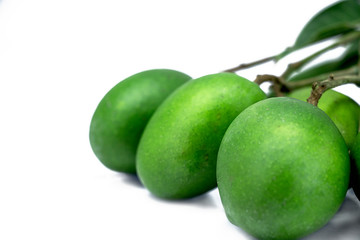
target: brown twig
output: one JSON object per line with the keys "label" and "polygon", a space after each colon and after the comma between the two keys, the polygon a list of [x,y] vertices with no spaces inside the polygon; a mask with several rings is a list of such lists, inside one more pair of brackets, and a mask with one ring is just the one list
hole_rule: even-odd
{"label": "brown twig", "polygon": [[253,81],[256,83],[259,85],[260,85],[265,82],[271,82],[273,83],[278,82],[280,81],[278,77],[274,75],[265,74],[263,75],[257,75],[256,79]]}
{"label": "brown twig", "polygon": [[324,92],[329,89],[345,84],[352,83],[360,84],[360,76],[358,75],[344,76],[338,77],[334,77],[334,75],[330,75],[328,79],[318,82],[314,82],[312,86],[312,91],[310,96],[307,100],[307,102],[316,106],[318,105],[318,102]]}
{"label": "brown twig", "polygon": [[332,73],[327,73],[319,75],[318,76],[305,79],[297,81],[291,82],[285,82],[286,86],[290,91],[293,90],[306,86],[310,86],[311,85],[315,82],[323,81],[323,80],[328,78],[331,75],[335,76],[333,77],[338,77],[352,75],[350,76],[359,74],[359,70],[357,66],[355,66],[345,69],[336,71]]}
{"label": "brown twig", "polygon": [[319,56],[328,51],[343,45],[348,44],[348,43],[360,38],[360,33],[359,31],[355,31],[345,35],[339,38],[339,40],[328,46],[316,52],[297,62],[289,64],[285,71],[281,76],[282,78],[286,79],[295,71],[301,68],[308,63],[315,59]]}
{"label": "brown twig", "polygon": [[331,45],[312,54],[303,59],[293,63],[288,64],[287,68],[281,76],[282,78],[287,79],[291,74],[310,62],[319,56],[328,51],[339,46],[339,45],[343,43],[344,42],[340,41],[339,42],[332,44]]}
{"label": "brown twig", "polygon": [[[308,102],[316,106],[322,94],[327,90],[348,83],[354,83],[360,86],[360,63],[353,67],[333,72],[329,77],[329,73],[295,82],[288,82],[286,80],[291,74],[321,55],[326,52],[339,46],[343,45],[360,38],[360,31],[356,31],[342,36],[334,43],[316,52],[297,62],[289,64],[288,66],[281,76],[277,76],[266,74],[257,76],[254,82],[260,85],[265,82],[272,82],[272,88],[277,96],[283,96],[284,92],[288,92],[298,88],[308,86],[312,84],[313,88],[311,95],[308,100]],[[225,70],[224,72],[234,72],[272,61],[277,61],[277,55],[276,55],[249,63],[245,63],[233,68]],[[359,55],[360,53],[360,46],[359,48]]]}
{"label": "brown twig", "polygon": [[224,72],[234,72],[248,68],[250,68],[254,66],[258,65],[271,61],[275,60],[275,56],[270,56],[272,57],[269,57],[262,59],[249,63],[244,63],[239,65],[239,66],[222,71]]}
{"label": "brown twig", "polygon": [[276,96],[284,96],[282,89],[285,86],[286,82],[280,77],[278,77],[274,75],[265,74],[263,75],[257,75],[256,79],[253,81],[256,83],[259,85],[260,85],[265,82],[271,82],[272,84],[272,86]]}
{"label": "brown twig", "polygon": [[271,82],[274,91],[276,96],[284,96],[284,90],[289,91],[306,86],[310,85],[312,82],[312,91],[311,96],[306,100],[310,103],[317,106],[319,100],[322,95],[326,90],[345,84],[351,83],[360,84],[360,75],[358,75],[359,70],[355,67],[356,68],[350,68],[346,70],[340,71],[337,72],[337,75],[331,74],[327,79],[323,80],[325,78],[317,78],[317,81],[312,81],[316,78],[306,79],[301,81],[295,82],[289,82],[285,81],[282,77],[277,76],[268,74],[261,75],[257,75],[257,78],[253,81],[259,85],[265,82]]}

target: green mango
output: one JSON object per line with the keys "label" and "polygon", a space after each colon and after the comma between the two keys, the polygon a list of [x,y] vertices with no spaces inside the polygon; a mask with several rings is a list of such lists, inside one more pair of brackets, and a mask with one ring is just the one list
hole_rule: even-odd
{"label": "green mango", "polygon": [[161,103],[177,88],[187,82],[191,78],[187,75],[177,71],[165,69],[155,69],[138,73],[127,78],[116,85],[105,95],[98,105],[91,120],[89,137],[91,146],[98,159],[107,167],[115,171],[131,173],[136,173],[135,160],[137,146],[143,131],[150,118]]}
{"label": "green mango", "polygon": [[[326,113],[333,121],[340,131],[344,138],[349,148],[355,140],[356,136],[358,132],[359,124],[360,108],[358,104],[353,100],[349,97],[333,90],[327,90],[321,97],[317,106]],[[311,87],[305,87],[291,92],[288,96],[304,101],[305,101],[310,97],[311,91]]]}
{"label": "green mango", "polygon": [[351,148],[351,179],[352,187],[358,199],[360,200],[360,134],[358,134]]}
{"label": "green mango", "polygon": [[190,198],[206,192],[216,187],[216,162],[218,149],[222,138],[228,126],[237,115],[247,107],[256,102],[266,98],[265,93],[254,83],[233,73],[218,73],[199,78],[188,83],[165,100],[155,113],[149,122],[140,141],[137,153],[136,165],[139,178],[145,187],[153,194],[161,198],[174,199]]}
{"label": "green mango", "polygon": [[225,134],[219,150],[217,166],[217,178],[220,197],[227,216],[230,221],[258,239],[277,240],[284,240],[297,239],[317,230],[326,224],[338,210],[344,199],[349,185],[350,163],[347,146],[337,127],[325,113],[315,106],[296,99],[285,97],[277,97],[264,100],[254,104],[243,111],[231,124]]}

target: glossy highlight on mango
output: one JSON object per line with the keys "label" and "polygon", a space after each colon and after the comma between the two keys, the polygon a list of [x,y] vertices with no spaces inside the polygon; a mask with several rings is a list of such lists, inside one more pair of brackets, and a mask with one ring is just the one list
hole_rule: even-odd
{"label": "glossy highlight on mango", "polygon": [[350,169],[350,163],[347,145],[339,131],[332,121],[322,110],[308,103],[293,98],[279,97],[264,100],[254,104],[243,111],[230,125],[222,141],[219,151],[217,166],[217,177],[219,193],[227,216],[230,221],[258,239],[277,240],[297,239],[307,235],[317,230],[326,224],[338,210],[344,199],[348,188]]}
{"label": "glossy highlight on mango", "polygon": [[115,171],[131,173],[136,173],[135,162],[136,149],[142,133],[148,121],[158,107],[171,93],[190,79],[188,75],[177,71],[165,69],[154,69],[135,74],[120,82],[109,91],[103,98],[97,107],[91,121],[90,128],[90,143],[93,150],[98,159],[107,167]]}
{"label": "glossy highlight on mango", "polygon": [[137,154],[136,165],[139,178],[146,188],[153,194],[161,198],[176,199],[193,197],[213,189],[216,185],[216,162],[218,149],[222,138],[228,126],[237,115],[247,107],[256,102],[266,98],[264,92],[254,83],[233,73],[219,73],[205,76],[194,80],[188,83],[169,97],[159,108],[148,123],[140,142]]}

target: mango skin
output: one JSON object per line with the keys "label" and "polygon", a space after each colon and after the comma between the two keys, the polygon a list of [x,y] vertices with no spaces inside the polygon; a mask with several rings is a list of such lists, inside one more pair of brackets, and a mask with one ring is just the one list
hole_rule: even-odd
{"label": "mango skin", "polygon": [[115,171],[130,173],[136,173],[135,161],[136,151],[141,135],[147,123],[152,115],[158,107],[171,93],[190,79],[188,75],[177,71],[166,69],[154,69],[135,74],[120,82],[107,93],[100,102],[96,109],[91,121],[89,138],[92,149],[99,160],[108,168]]}
{"label": "mango skin", "polygon": [[320,109],[310,104],[291,98],[278,97],[265,100],[257,103],[244,110],[230,125],[222,141],[219,151],[217,166],[217,176],[219,193],[227,216],[230,221],[258,239],[277,240],[297,239],[318,229],[327,223],[338,210],[344,199],[348,188],[350,169],[350,164],[348,150],[345,142],[338,129],[327,115]]}
{"label": "mango skin", "polygon": [[360,134],[358,134],[351,148],[351,179],[352,187],[358,199],[360,200]]}
{"label": "mango skin", "polygon": [[219,73],[202,77],[189,82],[174,93],[159,107],[149,122],[143,134],[138,148],[136,164],[139,179],[148,190],[157,197],[171,199],[180,199],[193,197],[206,192],[216,187],[216,162],[218,149],[222,138],[228,126],[237,115],[247,107],[256,102],[266,98],[265,93],[254,83],[233,73]]}
{"label": "mango skin", "polygon": [[[353,100],[349,97],[341,93],[337,92],[333,90],[327,90],[321,97],[317,106],[326,113],[333,121],[340,131],[344,138],[349,148],[355,140],[358,130],[359,126],[360,108],[358,104]],[[306,101],[309,97],[311,93],[311,87],[306,87],[294,91],[287,96]]]}

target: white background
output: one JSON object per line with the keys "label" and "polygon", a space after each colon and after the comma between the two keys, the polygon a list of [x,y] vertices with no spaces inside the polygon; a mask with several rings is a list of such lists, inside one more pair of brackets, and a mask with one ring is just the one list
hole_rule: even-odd
{"label": "white background", "polygon": [[[278,53],[293,43],[302,27],[317,11],[335,1],[243,1],[183,0],[179,1],[143,0],[101,0],[64,0],[60,1],[40,0],[0,0],[0,239],[225,239],[252,239],[228,222],[223,211],[217,189],[199,197],[183,201],[166,201],[155,198],[133,177],[106,169],[96,158],[89,145],[88,132],[91,117],[99,101],[108,90],[121,80],[135,73],[152,68],[170,68],[185,72],[195,78]],[[360,209],[350,193],[342,210],[327,227],[308,239],[359,239]],[[253,80],[256,74],[267,73],[280,74],[292,58],[288,57],[276,65],[270,63],[238,74]],[[339,89],[360,102],[359,89],[350,85]],[[299,54],[293,54],[293,58],[298,60]]]}

